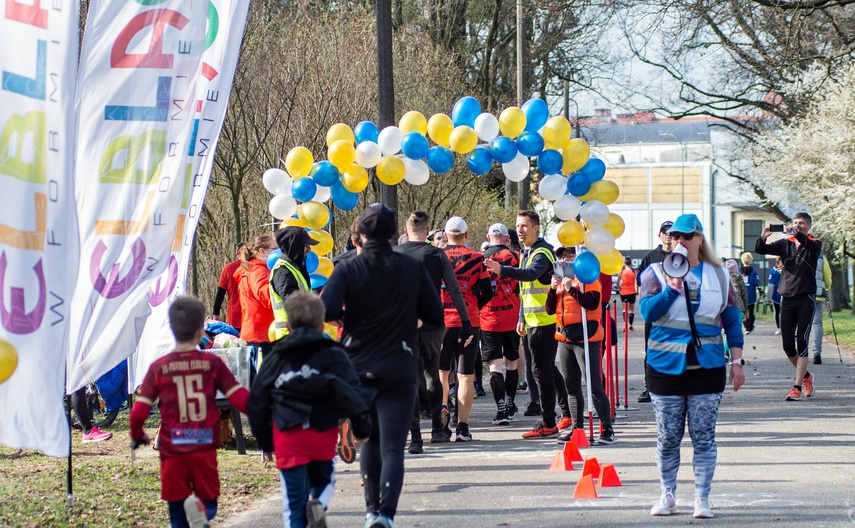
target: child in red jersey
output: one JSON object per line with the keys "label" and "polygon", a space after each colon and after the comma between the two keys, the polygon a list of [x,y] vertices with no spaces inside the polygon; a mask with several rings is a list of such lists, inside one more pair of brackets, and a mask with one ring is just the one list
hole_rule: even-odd
{"label": "child in red jersey", "polygon": [[319,297],[312,292],[297,291],[288,296],[284,304],[289,334],[275,343],[272,351],[265,358],[252,387],[248,416],[253,433],[268,460],[274,453],[283,491],[283,525],[292,528],[326,528],[325,513],[333,492],[335,458],[339,419],[350,418],[355,438],[367,438],[371,433],[370,405],[375,391],[361,386],[356,372],[342,346],[323,335],[325,308]]}
{"label": "child in red jersey", "polygon": [[217,464],[217,449],[219,445],[219,414],[216,404],[217,391],[222,392],[236,409],[245,413],[249,391],[242,387],[220,358],[214,355],[200,351],[196,348],[204,333],[205,307],[198,299],[183,295],[174,301],[169,310],[170,326],[177,342],[174,350],[151,365],[138,392],[130,417],[130,433],[133,448],[150,440],[142,428],[155,401],[159,400],[158,406],[161,416],[159,435],[161,498],[168,503],[171,528],[208,527],[207,521],[215,517],[220,486]]}

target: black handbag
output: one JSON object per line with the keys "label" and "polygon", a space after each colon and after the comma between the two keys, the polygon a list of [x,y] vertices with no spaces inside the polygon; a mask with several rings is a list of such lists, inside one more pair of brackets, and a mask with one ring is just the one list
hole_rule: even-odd
{"label": "black handbag", "polygon": [[[576,323],[574,324],[568,325],[561,328],[561,333],[567,342],[584,342],[585,340],[582,323]],[[588,320],[587,323],[587,335],[589,339],[591,337],[596,333],[599,328],[599,322]]]}

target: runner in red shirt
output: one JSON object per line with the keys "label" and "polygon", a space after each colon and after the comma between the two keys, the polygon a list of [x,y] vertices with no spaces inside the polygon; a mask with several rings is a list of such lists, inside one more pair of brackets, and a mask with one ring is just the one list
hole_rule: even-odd
{"label": "runner in red shirt", "polygon": [[[493,281],[494,297],[482,308],[480,315],[482,354],[482,360],[488,363],[490,372],[490,384],[497,407],[497,414],[492,423],[496,425],[509,425],[509,421],[515,417],[518,408],[514,402],[519,379],[517,368],[520,338],[516,331],[516,326],[519,319],[520,302],[518,281],[508,277],[494,276]],[[499,222],[490,226],[487,233],[489,244],[483,258],[497,262],[503,266],[519,267],[519,256],[509,249],[510,240],[508,228]],[[503,375],[502,361],[504,357],[505,370]]]}
{"label": "runner in red shirt", "polygon": [[161,416],[159,435],[161,498],[167,500],[171,527],[185,527],[194,522],[193,526],[200,526],[215,516],[220,487],[217,465],[217,448],[219,444],[219,414],[216,403],[217,391],[221,391],[235,408],[245,413],[249,392],[243,388],[219,357],[195,349],[204,334],[205,307],[199,300],[187,295],[175,299],[169,310],[170,325],[177,342],[175,350],[153,363],[150,367],[139,390],[130,417],[130,433],[133,448],[150,442],[142,427],[156,399]]}
{"label": "runner in red shirt", "polygon": [[456,363],[458,385],[457,398],[457,418],[456,441],[470,441],[472,437],[469,430],[468,421],[474,395],[474,371],[477,357],[478,345],[479,310],[492,298],[493,293],[489,276],[483,264],[484,259],[482,254],[474,251],[465,246],[468,235],[468,227],[462,217],[454,216],[447,221],[445,231],[448,243],[444,250],[452,265],[459,284],[473,329],[473,339],[460,343],[459,339],[462,323],[451,297],[444,288],[441,293],[446,328],[440,353],[439,365],[440,377],[443,387],[443,406],[447,409],[449,385],[448,379],[453,360]]}
{"label": "runner in red shirt", "polygon": [[[241,263],[240,258],[238,258],[223,267],[218,281],[218,285],[213,308],[213,316],[219,319],[223,300],[227,294],[228,296],[227,309],[225,322],[239,331],[241,326],[242,318],[242,314],[237,281],[234,279],[234,275]],[[238,257],[241,248],[247,243],[241,242],[237,244],[237,251]]]}

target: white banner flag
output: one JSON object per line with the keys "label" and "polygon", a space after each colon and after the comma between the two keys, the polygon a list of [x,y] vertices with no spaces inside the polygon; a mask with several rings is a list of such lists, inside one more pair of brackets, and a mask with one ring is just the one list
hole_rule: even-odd
{"label": "white banner flag", "polygon": [[70,344],[67,389],[70,393],[94,380],[133,353],[150,312],[149,291],[170,264],[174,241],[183,231],[181,214],[189,198],[192,176],[187,169],[187,154],[192,135],[209,3],[201,0],[165,0],[158,2],[126,2],[95,0],[90,4],[81,57],[77,97],[78,131],[75,183],[81,245],[81,263],[72,300]]}
{"label": "white banner flag", "polygon": [[0,397],[0,443],[15,448],[33,448],[55,457],[69,454],[69,430],[63,404],[65,369],[72,277],[77,273],[78,251],[72,174],[73,154],[73,108],[78,42],[78,2],[70,0],[43,2],[7,0],[0,12],[0,175],[4,202],[0,210]]}
{"label": "white banner flag", "polygon": [[179,218],[179,226],[183,223],[183,228],[177,230],[166,272],[159,278],[151,289],[149,299],[152,312],[145,326],[138,349],[129,366],[130,375],[129,392],[141,384],[149,365],[172,350],[174,343],[168,321],[168,308],[174,298],[186,292],[186,280],[193,241],[212,170],[215,150],[226,114],[250,0],[211,0],[209,8],[208,27],[202,66],[202,74],[197,91],[193,141],[187,153],[187,172],[192,175]]}

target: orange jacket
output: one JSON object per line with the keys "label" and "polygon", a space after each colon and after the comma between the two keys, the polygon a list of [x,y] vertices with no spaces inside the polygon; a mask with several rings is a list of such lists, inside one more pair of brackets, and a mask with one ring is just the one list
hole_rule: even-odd
{"label": "orange jacket", "polygon": [[[582,307],[576,299],[561,286],[556,289],[557,298],[556,311],[556,324],[559,327],[556,332],[556,339],[561,335],[560,327],[568,326],[574,324],[578,324],[582,322]],[[587,310],[586,315],[587,320],[599,322],[601,318],[601,309],[598,301],[598,309]],[[584,286],[585,293],[590,293],[597,292],[601,298],[602,292],[602,287],[598,280],[593,283]],[[604,330],[600,324],[597,331],[587,340],[590,342],[602,341],[604,337]],[[572,287],[581,290],[582,286],[578,279],[573,278]],[[562,335],[561,341],[566,341]]]}
{"label": "orange jacket", "polygon": [[240,333],[240,337],[249,343],[270,342],[268,331],[274,320],[269,289],[269,271],[265,263],[259,259],[255,258],[249,261],[250,268],[239,267],[233,276],[238,284],[238,288],[242,312],[242,323]]}

